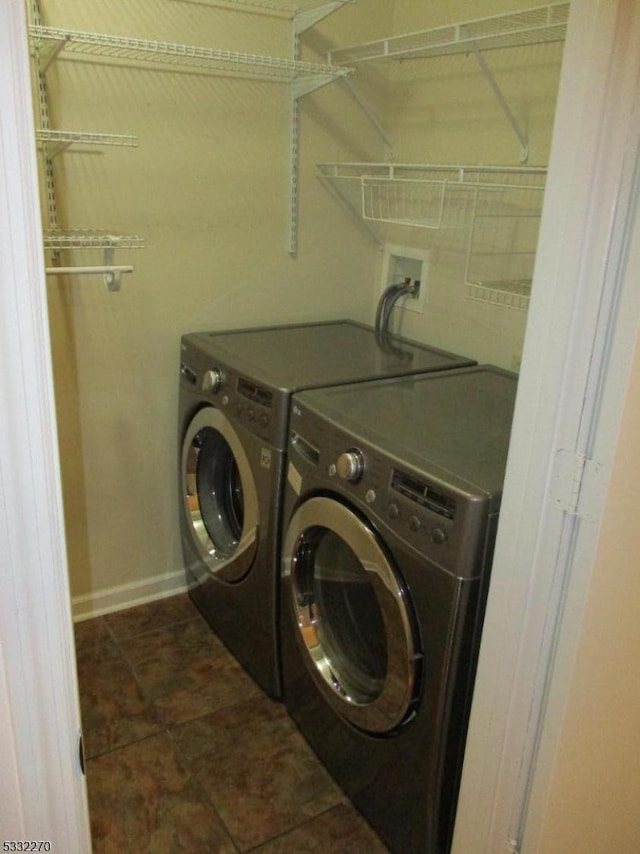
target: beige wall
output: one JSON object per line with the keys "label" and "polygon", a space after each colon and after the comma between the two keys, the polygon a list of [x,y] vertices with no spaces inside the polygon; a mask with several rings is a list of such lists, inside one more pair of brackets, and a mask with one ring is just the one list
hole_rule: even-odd
{"label": "beige wall", "polygon": [[[53,128],[137,134],[140,147],[93,153],[70,152],[55,159],[60,219],[67,226],[102,228],[146,238],[146,249],[119,251],[115,262],[136,264],[118,294],[108,292],[99,278],[49,279],[49,288],[72,592],[78,597],[180,571],[175,474],[178,339],[183,331],[346,316],[372,321],[381,282],[381,252],[359,222],[339,204],[314,175],[316,162],[371,160],[518,164],[519,146],[471,56],[357,69],[357,82],[395,138],[390,151],[340,84],[331,85],[301,100],[299,246],[296,258],[288,255],[290,104],[287,86],[263,82],[71,61],[56,61],[48,75]],[[430,250],[431,265],[425,314],[397,313],[400,330],[409,336],[477,359],[512,367],[518,364],[526,313],[468,301],[464,295],[465,236],[395,228],[384,233],[393,243]],[[43,24],[290,57],[291,31],[289,21],[179,0],[79,4],[70,0],[41,0]],[[343,8],[302,36],[304,59],[315,59],[332,47],[473,17],[479,13],[473,2],[360,0]],[[533,163],[546,162],[561,49],[543,47],[491,54],[488,59],[531,133]],[[524,0],[498,0],[483,5],[483,15],[525,8]],[[99,253],[77,252],[66,263],[99,263]]]}
{"label": "beige wall", "polygon": [[[59,60],[48,73],[53,128],[137,134],[137,149],[110,148],[101,153],[67,153],[55,159],[60,219],[67,227],[102,228],[146,238],[146,249],[116,252],[116,263],[134,262],[136,272],[124,278],[121,292],[109,293],[98,276],[48,280],[62,452],[72,590],[75,597],[180,570],[175,473],[178,346],[180,333],[194,329],[221,328],[343,316],[368,318],[375,257],[368,239],[314,177],[315,163],[322,158],[378,157],[377,140],[370,135],[345,92],[330,86],[304,99],[301,106],[299,244],[297,258],[288,254],[290,103],[288,85],[149,69],[141,70]],[[105,4],[42,0],[43,24],[291,57],[292,35],[290,21],[212,8],[205,3],[152,0],[139,5],[120,0]],[[385,22],[386,4],[380,0],[373,21],[348,6],[303,40],[307,54],[330,43],[338,27],[351,40]],[[102,262],[98,252],[77,252],[62,262],[93,264]]]}

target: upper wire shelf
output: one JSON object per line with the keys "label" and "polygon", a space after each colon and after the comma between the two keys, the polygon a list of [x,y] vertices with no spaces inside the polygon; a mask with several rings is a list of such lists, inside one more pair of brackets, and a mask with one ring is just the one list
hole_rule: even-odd
{"label": "upper wire shelf", "polygon": [[60,55],[84,59],[99,58],[122,62],[139,62],[181,68],[196,69],[213,74],[233,72],[262,78],[276,82],[286,82],[302,78],[327,77],[333,79],[344,77],[353,72],[348,68],[255,54],[189,45],[38,26],[31,26],[30,33],[33,41],[40,52],[40,60],[43,70],[54,59]]}
{"label": "upper wire shelf", "polygon": [[560,41],[564,40],[570,3],[565,2],[550,4],[507,14],[472,20],[452,25],[398,35],[370,42],[340,48],[330,51],[327,56],[329,62],[355,63],[389,58],[396,59],[426,58],[497,49]]}

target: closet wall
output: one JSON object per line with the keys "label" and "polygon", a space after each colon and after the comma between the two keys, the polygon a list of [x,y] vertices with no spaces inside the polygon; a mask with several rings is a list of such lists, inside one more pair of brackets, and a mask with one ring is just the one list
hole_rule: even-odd
{"label": "closet wall", "polygon": [[[123,277],[121,292],[109,293],[99,277],[78,276],[48,279],[72,594],[77,615],[124,605],[182,584],[175,473],[178,343],[182,332],[347,316],[371,322],[382,285],[383,253],[358,217],[349,212],[316,176],[317,163],[353,161],[520,165],[520,146],[472,55],[359,65],[354,80],[387,131],[392,145],[386,143],[340,82],[300,99],[300,159],[297,255],[288,254],[291,102],[288,85],[224,76],[59,59],[46,72],[52,128],[137,134],[137,148],[110,148],[101,153],[69,151],[54,160],[59,218],[65,227],[98,228],[145,237],[146,249],[117,250],[115,263],[134,263],[135,273]],[[271,16],[259,15],[256,2],[173,0],[79,4],[72,0],[39,0],[43,25],[292,57],[292,27],[283,2],[270,2]],[[468,300],[464,280],[468,232],[385,226],[382,233],[387,242],[430,253],[424,313],[396,310],[394,324],[404,335],[513,369],[518,365],[527,312]],[[302,59],[320,61],[333,48],[479,17],[478,4],[467,0],[358,0],[341,8],[301,36]],[[562,44],[488,52],[486,59],[530,138],[530,164],[547,164]],[[485,0],[481,16],[530,8],[527,0]],[[76,251],[62,263],[101,263],[100,252]],[[316,8],[318,0],[304,0],[297,8]]]}
{"label": "closet wall", "polygon": [[[288,253],[291,102],[289,85],[161,69],[118,67],[108,63],[58,59],[47,71],[52,128],[137,134],[138,148],[109,148],[100,153],[70,151],[54,158],[60,224],[76,228],[100,228],[145,237],[146,249],[116,250],[115,263],[134,263],[135,273],[123,276],[121,292],[109,293],[99,276],[48,278],[72,593],[77,613],[122,603],[183,581],[177,523],[176,447],[179,340],[181,332],[346,316],[368,319],[376,255],[367,238],[314,177],[315,162],[330,148],[332,157],[380,157],[379,144],[353,106],[352,98],[335,83],[300,101],[299,248],[295,258]],[[240,4],[151,0],[135,4],[119,0],[107,4],[41,0],[42,25],[279,56],[292,57],[292,27],[287,15],[263,16]],[[378,0],[344,8],[302,39],[306,58],[336,38],[376,37],[391,26],[388,3]],[[101,264],[101,252],[83,250],[62,257],[62,263]]]}

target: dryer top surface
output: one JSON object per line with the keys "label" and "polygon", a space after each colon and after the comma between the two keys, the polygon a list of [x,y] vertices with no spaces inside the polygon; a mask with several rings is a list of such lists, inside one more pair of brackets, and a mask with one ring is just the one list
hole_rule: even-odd
{"label": "dryer top surface", "polygon": [[506,463],[517,384],[517,376],[492,366],[476,366],[450,372],[407,377],[302,392],[293,399],[318,417],[349,433],[355,445],[374,447],[427,475],[436,476],[444,482],[472,484],[486,494],[496,497],[501,495]]}
{"label": "dryer top surface", "polygon": [[472,360],[392,336],[381,339],[372,328],[352,321],[329,322],[249,329],[227,332],[208,332],[192,333],[186,337],[215,361],[220,361],[258,382],[286,392],[359,381],[455,368],[473,364]]}

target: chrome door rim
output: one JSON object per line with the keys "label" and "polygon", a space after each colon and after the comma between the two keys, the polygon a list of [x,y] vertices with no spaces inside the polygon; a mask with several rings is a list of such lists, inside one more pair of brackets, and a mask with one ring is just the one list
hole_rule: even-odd
{"label": "chrome door rim", "polygon": [[[217,408],[209,406],[198,411],[190,422],[183,439],[181,462],[181,487],[183,508],[192,540],[202,561],[216,578],[229,582],[237,582],[246,576],[252,565],[257,545],[259,521],[257,492],[250,464],[241,441],[227,417]],[[189,453],[198,434],[207,427],[219,433],[231,450],[238,469],[243,496],[243,516],[242,531],[232,554],[221,553],[209,534],[202,513],[196,484],[189,481],[193,477],[187,470]]]}
{"label": "chrome door rim", "polygon": [[[415,695],[417,679],[417,650],[406,590],[372,530],[353,512],[338,500],[326,497],[314,497],[302,502],[290,521],[283,548],[283,574],[297,629],[296,635],[307,665],[323,695],[341,716],[360,729],[376,734],[388,732],[397,727],[406,717]],[[305,532],[314,528],[324,528],[338,535],[356,554],[366,572],[381,610],[387,641],[387,672],[382,689],[375,699],[367,703],[354,702],[342,688],[340,674],[329,659],[319,640],[316,624],[320,616],[315,608],[300,596],[298,553],[305,540]]]}

